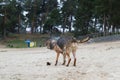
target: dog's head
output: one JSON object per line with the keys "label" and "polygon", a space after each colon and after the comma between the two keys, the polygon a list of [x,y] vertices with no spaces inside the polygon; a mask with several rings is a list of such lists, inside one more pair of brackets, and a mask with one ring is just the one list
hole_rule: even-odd
{"label": "dog's head", "polygon": [[54,49],[54,48],[56,44],[56,40],[48,39],[50,40],[47,40],[45,45],[46,45],[48,49]]}

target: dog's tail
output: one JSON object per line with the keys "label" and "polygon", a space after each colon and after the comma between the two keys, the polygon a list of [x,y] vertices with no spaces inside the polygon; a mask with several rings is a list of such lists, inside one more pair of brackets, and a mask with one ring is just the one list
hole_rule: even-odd
{"label": "dog's tail", "polygon": [[90,37],[87,37],[81,40],[78,40],[78,43],[83,43],[88,41],[89,39],[90,41]]}

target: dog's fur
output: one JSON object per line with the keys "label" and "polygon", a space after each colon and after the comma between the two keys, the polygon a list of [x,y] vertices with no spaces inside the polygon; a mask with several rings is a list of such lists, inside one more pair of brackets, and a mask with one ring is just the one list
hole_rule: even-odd
{"label": "dog's fur", "polygon": [[78,40],[72,37],[61,37],[57,40],[55,40],[49,39],[46,43],[47,48],[57,51],[55,52],[57,53],[55,65],[57,65],[59,56],[61,53],[63,56],[63,65],[65,65],[66,59],[66,55],[68,58],[68,62],[66,66],[69,66],[70,60],[71,62],[70,53],[72,52],[74,59],[74,64],[72,65],[76,66],[76,55],[77,45],[78,43],[82,43],[88,41],[89,39],[89,37],[86,38],[82,40]]}

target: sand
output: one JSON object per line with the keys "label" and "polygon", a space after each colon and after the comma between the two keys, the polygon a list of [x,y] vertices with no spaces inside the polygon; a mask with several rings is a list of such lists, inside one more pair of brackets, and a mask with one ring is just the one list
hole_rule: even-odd
{"label": "sand", "polygon": [[[61,54],[59,60],[59,61],[57,66],[53,65],[55,64],[55,60],[56,54],[54,51],[47,49],[45,48],[47,47],[39,48],[24,48],[20,49],[12,48],[13,49],[7,48],[0,48],[0,80],[120,80],[120,41],[116,41],[112,42],[94,43],[89,43],[79,44],[77,52],[77,65],[75,68],[73,65],[73,58],[71,53],[71,57],[72,59],[70,64],[69,67],[63,66],[62,64],[63,58]],[[51,64],[49,67],[48,65],[47,67],[46,62],[50,62]]]}

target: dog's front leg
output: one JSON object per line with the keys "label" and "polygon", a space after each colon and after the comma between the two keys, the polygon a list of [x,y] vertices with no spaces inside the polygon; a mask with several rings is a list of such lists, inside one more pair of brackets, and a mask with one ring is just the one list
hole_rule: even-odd
{"label": "dog's front leg", "polygon": [[68,57],[68,62],[66,66],[69,66],[69,64],[71,61],[71,59],[69,53],[66,53]]}
{"label": "dog's front leg", "polygon": [[61,65],[65,65],[66,61],[66,55],[67,54],[63,53],[63,64]]}
{"label": "dog's front leg", "polygon": [[72,51],[74,59],[74,63],[73,66],[76,66],[76,50],[74,50]]}
{"label": "dog's front leg", "polygon": [[60,53],[57,52],[56,60],[55,65],[56,66],[57,65]]}

